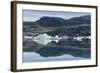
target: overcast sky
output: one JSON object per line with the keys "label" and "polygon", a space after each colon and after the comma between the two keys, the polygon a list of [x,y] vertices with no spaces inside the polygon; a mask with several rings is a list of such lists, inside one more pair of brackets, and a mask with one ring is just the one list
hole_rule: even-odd
{"label": "overcast sky", "polygon": [[72,18],[73,17],[77,17],[85,15],[90,15],[90,13],[74,12],[69,12],[55,11],[44,11],[40,10],[42,11],[34,10],[23,10],[23,21],[33,22],[38,20],[42,17],[44,16],[55,17],[60,17],[66,19]]}

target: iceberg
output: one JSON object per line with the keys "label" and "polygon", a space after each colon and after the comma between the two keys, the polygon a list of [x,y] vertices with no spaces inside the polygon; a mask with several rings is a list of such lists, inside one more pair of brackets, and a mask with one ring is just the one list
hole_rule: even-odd
{"label": "iceberg", "polygon": [[57,43],[58,43],[60,39],[57,34],[55,37],[50,36],[45,33],[41,34],[40,34],[35,37],[33,37],[33,41],[37,42],[38,43],[43,45],[47,45],[49,42],[54,41]]}
{"label": "iceberg", "polygon": [[50,42],[51,42],[50,38],[51,40],[51,36],[50,36],[45,33],[44,34],[40,34],[33,38],[33,42],[34,41],[40,44],[45,45],[46,45]]}

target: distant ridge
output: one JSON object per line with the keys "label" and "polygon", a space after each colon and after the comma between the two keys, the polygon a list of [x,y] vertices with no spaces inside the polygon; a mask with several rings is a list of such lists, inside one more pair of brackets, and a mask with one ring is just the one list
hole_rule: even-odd
{"label": "distant ridge", "polygon": [[37,21],[36,21],[40,26],[49,27],[47,26],[52,27],[65,26],[72,25],[77,25],[81,24],[79,25],[84,24],[90,24],[91,22],[91,16],[89,15],[84,15],[86,16],[74,17],[67,20],[64,19],[59,17],[51,17],[47,16],[49,17],[46,16],[42,17]]}

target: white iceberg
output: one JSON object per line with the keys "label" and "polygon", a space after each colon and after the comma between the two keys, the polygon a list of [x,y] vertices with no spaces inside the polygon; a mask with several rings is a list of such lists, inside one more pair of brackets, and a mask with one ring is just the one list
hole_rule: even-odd
{"label": "white iceberg", "polygon": [[55,37],[50,36],[45,33],[41,34],[40,34],[35,37],[33,37],[33,41],[37,42],[38,43],[43,45],[47,45],[49,42],[54,41],[57,43],[58,43],[60,39],[57,34]]}
{"label": "white iceberg", "polygon": [[49,36],[45,33],[43,34],[41,34],[33,38],[33,42],[34,41],[40,44],[45,45],[46,45],[50,42],[51,42],[50,38],[51,40],[51,36]]}

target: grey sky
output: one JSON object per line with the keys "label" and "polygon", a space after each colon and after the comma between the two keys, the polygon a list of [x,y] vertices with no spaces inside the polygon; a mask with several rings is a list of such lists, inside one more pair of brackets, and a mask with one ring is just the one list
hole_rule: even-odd
{"label": "grey sky", "polygon": [[90,15],[90,13],[76,12],[69,12],[55,11],[44,11],[40,10],[42,11],[34,10],[23,10],[23,21],[33,22],[38,20],[42,17],[44,16],[55,17],[60,17],[66,19],[72,18],[73,17],[77,17],[85,15]]}

